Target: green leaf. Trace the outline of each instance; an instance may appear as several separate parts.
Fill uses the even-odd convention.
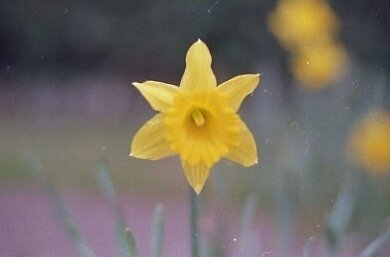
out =
[[[116,195],[113,183],[111,177],[111,176],[105,163],[106,162],[100,162],[98,165],[98,180],[100,188],[105,197],[106,197],[110,204],[116,205],[117,204]]]
[[[302,257],[309,257],[314,255],[312,255],[313,251],[313,247],[314,243],[315,240],[313,236],[309,237],[304,247]]]
[[[58,192],[55,187],[51,184],[46,175],[44,169],[40,163],[40,162],[33,158],[30,162],[31,162],[32,170],[35,176],[40,183],[44,186],[49,197],[51,203],[54,208],[63,228],[66,232],[68,237],[75,247],[79,256],[82,257],[94,257],[96,256],[92,250],[88,246],[82,235],[79,231],[76,224],[73,219],[68,209],[62,200]]]
[[[152,231],[151,235],[152,241],[151,243],[152,247],[152,257],[160,257],[161,255],[163,242],[164,232],[164,217],[163,208],[162,204],[158,204],[155,209],[154,218],[153,216]]]
[[[330,247],[333,252],[338,246],[338,242],[341,237],[345,232],[347,227],[351,220],[353,213],[355,205],[355,201],[354,192],[348,184],[346,187],[344,184],[344,187],[338,196],[335,204],[329,216],[326,228],[327,239]]]
[[[127,256],[130,257],[138,257],[138,252],[136,246],[135,240],[133,235],[130,229],[129,228],[125,228],[124,233],[127,246],[129,250]]]
[[[101,191],[106,198],[109,204],[115,223],[115,228],[118,240],[119,245],[121,249],[123,257],[137,257],[138,255],[135,240],[130,230],[127,226],[118,202],[116,194],[110,173],[105,163],[106,162],[100,162],[98,166],[98,179]]]
[[[385,232],[379,236],[363,250],[359,257],[374,257],[379,256],[379,253],[382,248],[388,243],[390,242],[390,225]]]
[[[260,256],[261,251],[261,247],[257,233],[253,230],[253,226],[257,204],[255,195],[251,195],[247,198],[242,216],[242,226],[239,241],[239,250],[238,255],[239,257]]]

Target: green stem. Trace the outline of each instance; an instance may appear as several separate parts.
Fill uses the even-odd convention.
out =
[[[189,188],[190,212],[190,223],[191,251],[191,256],[194,257],[199,257],[199,239],[198,222],[199,212],[198,197],[192,189],[193,188]]]

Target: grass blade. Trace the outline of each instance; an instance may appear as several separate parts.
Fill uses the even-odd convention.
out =
[[[261,247],[259,243],[259,239],[256,235],[253,230],[253,224],[255,216],[256,206],[256,200],[255,195],[251,195],[247,198],[242,216],[242,226],[239,243],[239,248],[238,257],[244,257],[261,256],[260,251],[261,253]]]
[[[312,255],[313,251],[313,247],[314,243],[315,240],[313,236],[309,237],[304,247],[302,257],[309,257],[314,255]]]
[[[135,240],[130,230],[127,226],[120,208],[117,198],[112,180],[110,174],[106,165],[103,161],[98,166],[98,179],[101,190],[103,194],[106,198],[108,202],[114,218],[117,238],[122,252],[122,257],[138,257],[138,252],[136,246]]]
[[[138,252],[136,246],[135,240],[133,235],[130,229],[127,226],[124,231],[125,242],[129,251],[128,251],[126,256],[129,257],[138,257]]]
[[[66,232],[70,241],[71,241],[80,257],[94,257],[96,256],[92,250],[88,246],[86,242],[81,234],[78,229],[71,215],[66,206],[62,200],[59,193],[46,177],[44,170],[41,164],[36,160],[32,160],[31,162],[33,169],[34,174],[37,179],[44,187],[51,203],[60,221],[63,228]]]
[[[388,227],[386,231],[382,234],[379,236],[365,248],[359,256],[360,257],[371,257],[380,256],[378,255],[380,251],[390,240],[390,227]]]
[[[335,204],[329,216],[328,221],[326,227],[326,233],[327,237],[329,254],[330,256],[335,255],[340,239],[344,233],[352,217],[355,205],[355,201],[354,192],[349,184],[348,185],[344,185],[344,187],[338,196]]]
[[[151,235],[152,241],[151,243],[152,247],[152,257],[161,257],[162,248],[163,244],[164,224],[164,217],[163,208],[162,204],[158,204],[155,209],[154,218],[153,216],[152,231]]]

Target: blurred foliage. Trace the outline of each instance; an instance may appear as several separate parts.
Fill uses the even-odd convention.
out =
[[[0,75],[4,77],[29,72],[49,71],[56,75],[72,72],[80,73],[96,70],[126,74],[144,74],[153,69],[154,73],[158,71],[166,76],[182,76],[171,72],[184,67],[182,57],[189,44],[198,38],[202,38],[211,47],[216,59],[220,59],[219,63],[225,63],[227,72],[234,72],[246,71],[261,61],[272,61],[286,55],[267,30],[266,23],[267,14],[275,7],[276,2],[268,0],[260,1],[247,0],[241,1],[204,0],[200,1],[188,0],[173,0],[169,1],[159,0],[144,1],[134,0],[103,0],[98,2],[69,0],[38,0],[32,1],[0,1]],[[348,50],[361,62],[384,66],[389,69],[389,1],[380,1],[362,0],[358,1],[342,0],[330,3],[343,22],[343,37]]]

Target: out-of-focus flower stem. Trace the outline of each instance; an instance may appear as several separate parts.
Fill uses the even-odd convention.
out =
[[[189,187],[189,191],[190,211],[190,224],[191,252],[191,256],[194,257],[199,257],[199,234],[198,227],[199,207],[199,201],[198,197],[191,187]]]

